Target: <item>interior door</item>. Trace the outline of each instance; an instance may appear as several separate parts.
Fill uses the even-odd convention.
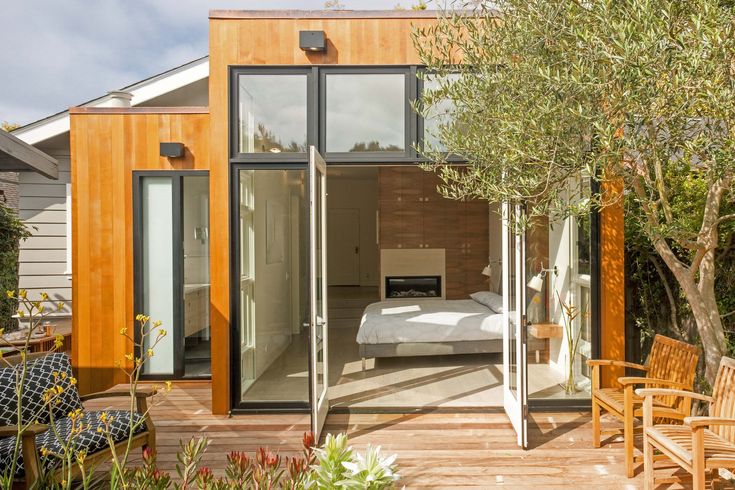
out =
[[[328,210],[328,247],[330,251],[328,264],[329,284],[337,286],[350,286],[359,285],[360,279],[360,251],[359,247],[360,241],[360,210],[356,208],[337,208]]]
[[[504,408],[516,432],[518,445],[525,449],[528,443],[527,430],[527,352],[525,298],[525,273],[524,269],[525,259],[525,235],[519,225],[523,215],[522,206],[508,203],[503,205],[503,231],[502,235],[503,271],[503,299],[504,317],[503,340],[503,362],[504,384],[503,392]]]
[[[329,407],[328,392],[328,361],[327,275],[326,245],[327,241],[326,206],[326,165],[320,154],[311,145],[309,155],[309,185],[310,245],[310,323],[309,327],[310,339],[310,398],[312,431],[318,441],[326,419]]]

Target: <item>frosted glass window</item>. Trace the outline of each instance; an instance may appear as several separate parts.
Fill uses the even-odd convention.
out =
[[[139,312],[150,316],[151,321],[158,320],[162,322],[161,327],[169,333],[155,346],[154,355],[144,366],[144,374],[174,374],[174,300],[173,277],[173,214],[172,203],[173,181],[170,177],[144,177],[141,182],[142,214],[142,305],[143,311]],[[155,332],[151,335],[143,338],[143,353],[155,342]]]

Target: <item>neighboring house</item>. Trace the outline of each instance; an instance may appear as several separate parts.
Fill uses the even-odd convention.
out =
[[[35,290],[55,286],[55,295],[68,299],[67,271],[72,269],[73,355],[81,391],[99,390],[126,381],[116,366],[134,346],[118,332],[126,326],[143,345],[142,356],[153,341],[133,330],[138,311],[161,321],[167,332],[145,367],[146,379],[211,379],[213,412],[310,411],[314,430],[319,431],[328,410],[367,410],[506,409],[523,445],[528,409],[589,407],[589,381],[584,359],[624,357],[622,209],[610,208],[587,219],[540,220],[522,236],[508,222],[519,218],[523,210],[514,206],[444,200],[436,191],[437,177],[418,168],[420,158],[413,146],[430,138],[438,120],[418,118],[410,103],[433,83],[418,76],[422,68],[411,41],[411,29],[435,24],[435,11],[211,11],[209,57],[124,89],[132,95],[132,105],[108,106],[116,98],[110,95],[18,130],[24,140],[52,151],[62,160],[61,184],[32,179],[21,179],[21,211],[25,219],[51,229],[24,251],[25,272],[22,279]],[[583,308],[574,325],[583,332],[578,353],[566,352],[560,297]],[[582,175],[569,181],[570,190],[590,192],[590,179]],[[572,393],[563,393],[568,357],[574,358]]]
[[[17,178],[17,204],[20,216],[33,230],[33,236],[20,244],[19,287],[28,290],[32,296],[45,291],[55,300],[64,302],[66,306],[57,316],[70,316],[72,309],[71,278],[71,196],[69,112],[64,111],[12,131],[13,135],[53,156],[59,163],[59,179],[51,180],[36,174],[22,174]],[[208,101],[207,91],[208,59],[204,57],[82,104],[80,107],[157,106],[206,105]]]

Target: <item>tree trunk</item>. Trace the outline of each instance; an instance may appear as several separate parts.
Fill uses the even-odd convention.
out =
[[[654,246],[677,280],[692,311],[701,341],[705,360],[705,377],[708,383],[713,386],[721,358],[726,350],[725,336],[716,301],[714,286],[714,250],[708,251],[699,268],[699,282],[695,280],[689,269],[678,259],[665,241],[660,238],[654,241]]]

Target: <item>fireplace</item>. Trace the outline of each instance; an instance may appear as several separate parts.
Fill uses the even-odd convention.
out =
[[[432,275],[428,276],[385,276],[385,298],[440,298],[442,294],[441,276],[437,275]]]

